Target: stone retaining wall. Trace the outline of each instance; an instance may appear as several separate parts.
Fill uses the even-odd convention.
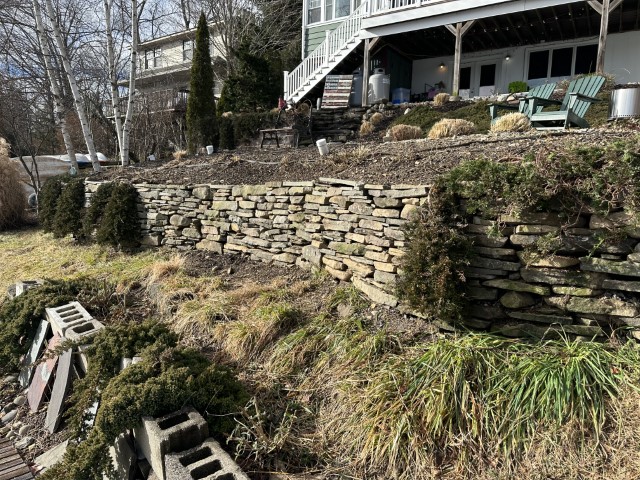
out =
[[[179,249],[202,249],[220,253],[244,253],[260,261],[322,268],[339,280],[350,281],[374,302],[394,307],[398,305],[394,292],[405,244],[402,227],[428,196],[429,187],[412,185],[373,185],[344,180],[322,178],[317,181],[301,182],[270,182],[264,185],[202,185],[192,186],[141,184],[135,185],[140,195],[139,215],[143,230],[143,244],[151,246],[166,246]],[[601,336],[612,326],[640,327],[640,227],[634,217],[624,212],[616,212],[605,218],[594,215],[582,215],[575,220],[570,228],[560,228],[564,223],[557,214],[540,213],[500,218],[496,232],[496,222],[478,217],[471,218],[465,232],[473,239],[475,255],[466,271],[468,296],[473,300],[464,324],[474,328],[496,331],[509,336],[541,336],[556,332],[588,337]],[[527,249],[546,237],[556,237],[556,255],[544,257],[528,254]],[[614,242],[602,240],[614,226],[625,230]],[[87,181],[87,194],[89,199],[100,183]]]

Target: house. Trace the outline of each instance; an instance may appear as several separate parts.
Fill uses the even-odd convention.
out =
[[[373,68],[382,67],[390,76],[391,92],[410,89],[412,100],[423,99],[433,86],[442,81],[446,90],[466,98],[507,92],[510,82],[523,81],[530,86],[565,79],[578,74],[598,71],[613,74],[619,83],[640,81],[640,58],[635,50],[640,44],[640,0],[321,0],[304,0],[302,53],[304,61],[295,69],[284,74],[284,97],[291,102],[317,95],[327,74],[347,74],[362,66],[365,86]]]
[[[148,112],[152,113],[165,112],[175,112],[180,113],[185,111],[189,88],[191,62],[193,54],[196,30],[195,28],[138,43],[138,59],[136,75],[135,113]],[[226,69],[224,55],[218,47],[220,44],[217,30],[214,24],[210,24],[211,40],[211,55],[214,68],[214,94],[219,98],[224,78],[222,74]],[[128,80],[123,80],[120,85],[128,87]]]

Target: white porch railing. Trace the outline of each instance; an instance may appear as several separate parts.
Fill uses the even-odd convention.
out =
[[[372,4],[370,14],[376,14],[398,9],[406,7],[416,6],[422,3],[426,3],[426,1],[416,0],[371,0]]]
[[[337,28],[331,32],[327,31],[327,36],[325,40],[292,71],[285,76],[284,93],[286,98],[288,99],[295,95],[304,85],[307,80],[318,72],[323,67],[327,66],[335,57],[338,52],[359,33],[361,26],[361,22],[362,18],[368,15],[369,7],[369,0],[364,0],[362,4]]]

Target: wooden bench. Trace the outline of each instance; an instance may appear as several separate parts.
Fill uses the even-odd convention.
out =
[[[294,144],[297,148],[299,138],[298,131],[290,126],[286,128],[280,128],[266,129],[260,130],[262,137],[260,148],[262,148],[265,142],[271,142],[275,141],[278,148],[280,147],[279,143],[279,139],[278,135],[293,134],[294,138]]]

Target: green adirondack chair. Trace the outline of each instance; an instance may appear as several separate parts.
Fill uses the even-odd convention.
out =
[[[549,99],[555,89],[556,85],[555,83],[550,83],[548,84],[540,85],[533,88],[528,92],[525,98],[521,99],[518,105],[512,104],[489,104],[489,111],[491,118],[491,122],[494,123],[498,117],[501,110],[508,110],[517,111],[530,117],[531,117],[531,113],[528,99],[533,97],[540,98]],[[544,107],[541,105],[537,108],[539,112]]]
[[[589,124],[584,118],[585,114],[592,103],[601,101],[595,97],[600,90],[605,81],[605,77],[601,76],[586,76],[571,82],[569,86],[562,102],[546,99],[532,97],[528,100],[530,109],[537,112],[530,117],[533,128],[539,129],[565,129],[571,127],[588,128]],[[556,111],[537,111],[538,106],[560,105],[560,110]]]

